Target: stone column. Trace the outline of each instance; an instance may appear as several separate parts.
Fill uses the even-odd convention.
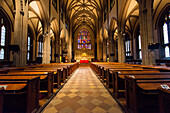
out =
[[[115,61],[114,60],[113,52],[114,53],[113,47],[114,45],[113,41],[112,32],[110,30],[109,39],[109,61],[111,62]]]
[[[50,39],[51,41],[50,37],[51,39],[50,34],[50,27],[48,24],[47,27],[45,31],[47,32],[43,35],[43,52],[42,63],[45,64],[49,64],[50,62]]]
[[[36,54],[35,59],[37,59],[38,55],[38,40],[37,38],[35,43],[36,43],[35,47],[36,45]]]
[[[98,21],[97,30],[97,53],[94,54],[97,54],[97,59],[100,60],[102,59],[102,50],[103,52],[102,48],[103,50],[102,45],[103,42],[102,41],[102,36],[100,31],[101,25],[100,23],[102,22]]]
[[[14,28],[14,36],[13,43],[11,44],[15,45],[19,45],[20,49],[21,50],[17,53],[16,51],[14,54],[13,62],[14,66],[20,67],[21,66],[26,66],[27,58],[27,35],[28,29],[27,31],[28,27],[28,2],[27,0],[26,5],[24,0],[17,0],[16,3],[16,9],[14,13],[15,13]]]
[[[145,65],[150,65],[155,64],[155,58],[154,51],[148,49],[148,47],[149,43],[153,43],[154,42],[153,33],[153,25],[152,14],[153,16],[152,9],[152,0],[138,0],[139,4],[139,15],[140,27],[141,43],[142,59],[142,64]]]
[[[117,40],[113,40],[113,61],[116,61],[118,55],[117,54],[116,48],[117,44]]]
[[[136,38],[134,38],[134,33],[133,35],[133,41],[132,39],[133,43],[133,58],[136,59],[137,59],[137,55],[136,44],[137,46],[136,42]]]
[[[33,59],[31,60],[35,61],[36,59],[36,39],[37,38],[33,39]]]
[[[100,31],[99,31],[99,28],[97,27],[97,53],[94,53],[97,54],[97,59],[100,60],[101,58],[100,58]],[[98,25],[97,25],[98,26]]]
[[[104,38],[103,41],[103,61],[106,62],[107,60],[107,39]]]
[[[100,49],[99,47],[100,51],[100,59],[98,60],[102,60],[101,59],[103,60],[103,37],[101,36],[100,35],[101,40],[100,38],[100,47],[99,45]]]
[[[55,53],[57,56],[56,55],[55,60],[58,64],[60,61],[60,38],[58,33],[56,36],[55,49],[56,47],[55,52]]]
[[[69,36],[68,39],[69,37],[68,41],[67,46],[68,44],[68,53],[67,54],[68,58],[68,62],[71,62],[72,56],[72,22],[70,22],[69,25],[69,32],[68,30],[69,35],[68,33]]]
[[[118,32],[118,62],[121,63],[125,63],[125,35],[124,37],[121,31],[119,34]]]

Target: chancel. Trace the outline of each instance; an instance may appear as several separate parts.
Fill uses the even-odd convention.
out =
[[[170,113],[170,35],[170,0],[0,0],[0,113],[75,113]]]

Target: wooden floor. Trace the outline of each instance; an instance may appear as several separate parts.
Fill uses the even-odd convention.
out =
[[[45,113],[54,113],[58,112],[63,113],[91,113],[89,112],[96,113],[121,113],[123,112],[119,105],[116,102],[105,88],[90,68],[90,67],[84,65],[79,67],[68,81],[64,86],[59,92],[47,106],[43,111]]]

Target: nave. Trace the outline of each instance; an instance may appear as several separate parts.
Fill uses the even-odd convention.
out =
[[[54,113],[58,112],[63,113],[74,113],[72,112],[81,113],[91,113],[89,112],[98,113],[121,113],[123,112],[119,105],[118,104],[112,97],[108,91],[107,91],[103,85],[90,68],[91,67],[80,66],[75,72],[72,76],[64,86],[59,92],[52,100],[43,111],[43,113]]]

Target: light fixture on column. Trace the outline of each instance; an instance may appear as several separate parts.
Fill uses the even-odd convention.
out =
[[[46,31],[43,35],[43,41],[44,43],[45,39],[48,35],[48,31]]]
[[[120,29],[119,28],[118,34],[125,36],[127,34],[125,32]]]
[[[118,38],[118,30],[116,29],[114,33],[114,40],[117,40]]]
[[[109,36],[108,35],[108,31],[105,27],[104,32],[104,37],[106,40]]]
[[[60,39],[66,38],[65,37],[65,33],[63,29],[62,29],[60,33]]]

